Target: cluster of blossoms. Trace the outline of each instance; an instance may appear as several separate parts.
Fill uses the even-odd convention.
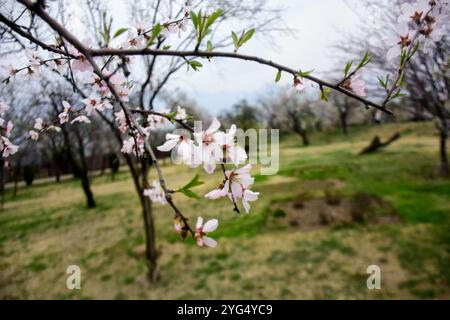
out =
[[[415,40],[419,41],[422,45],[421,49],[426,52],[438,42],[442,39],[445,34],[444,24],[448,22],[450,9],[448,1],[430,0],[419,0],[414,4],[406,3],[401,6],[401,14],[398,19],[398,23],[395,29],[395,35],[386,39],[387,43],[392,47],[388,51],[386,56],[388,61],[401,55],[403,51],[411,46],[415,45]]]
[[[144,189],[144,190],[143,194],[151,199],[153,202],[158,203],[163,205],[167,203],[165,192],[158,181],[154,180],[151,188],[147,189]]]
[[[41,132],[46,131],[51,131],[60,132],[61,128],[53,124],[46,124],[42,118],[35,118],[34,130],[30,130],[29,133],[31,139],[37,141],[39,138]]]
[[[13,128],[13,123],[10,121],[5,121],[4,117],[7,111],[10,107],[5,102],[0,101],[0,126],[1,134],[0,147],[3,159],[7,159],[11,155],[15,154],[18,150],[18,146],[13,144],[9,139]],[[7,165],[7,163],[4,164]]]
[[[152,40],[152,32],[154,27],[150,27],[143,23],[141,23],[128,30],[126,39],[120,46],[120,48],[125,49],[145,49]],[[181,33],[187,31],[189,19],[190,7],[184,7],[183,12],[183,17],[179,20],[174,22],[170,22],[166,23],[161,26],[161,33],[167,38],[169,38],[171,34],[177,34],[181,37]]]

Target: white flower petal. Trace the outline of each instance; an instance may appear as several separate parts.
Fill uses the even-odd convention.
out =
[[[168,140],[162,145],[157,147],[158,150],[163,152],[167,152],[171,150],[177,145],[178,141],[176,140]]]
[[[209,237],[203,237],[203,241],[204,245],[208,246],[209,247],[213,248],[217,247],[217,241]]]
[[[198,217],[196,224],[196,227],[197,229],[202,227],[203,225],[203,219],[202,217]]]
[[[211,219],[206,222],[203,228],[203,231],[207,233],[215,231],[218,227],[219,223],[217,219]]]

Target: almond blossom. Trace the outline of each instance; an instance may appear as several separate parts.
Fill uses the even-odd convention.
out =
[[[412,41],[411,36],[411,32],[408,27],[406,23],[401,23],[396,26],[395,35],[391,36],[386,39],[386,43],[391,47],[386,54],[386,59],[391,60],[401,55],[402,49],[411,45]]]
[[[205,195],[204,197],[211,200],[214,200],[227,196],[229,192],[229,181],[228,179],[219,185],[217,189],[213,190]]]
[[[8,121],[5,132],[5,134],[8,138],[10,136],[13,128],[14,127],[12,122],[10,121]]]
[[[151,188],[149,189],[144,189],[143,194],[144,196],[148,197],[153,201],[151,202],[159,203],[162,205],[166,204],[167,202],[165,193],[163,189],[158,181],[154,180]]]
[[[228,162],[234,163],[236,166],[243,162],[247,159],[247,154],[244,148],[238,145],[235,140],[235,136],[237,131],[237,127],[233,124],[224,136],[224,140],[222,146],[223,150],[225,154],[225,161]]]
[[[147,117],[147,120],[150,130],[156,130],[163,129],[166,125],[170,124],[170,121],[165,117],[159,115],[151,114]],[[167,110],[163,110],[161,113],[165,114],[168,113]]]
[[[185,109],[179,106],[177,106],[177,111],[174,118],[176,119],[174,120],[180,121],[182,122],[187,120],[187,113]]]
[[[195,235],[195,237],[197,245],[201,247],[206,246],[213,248],[217,247],[217,241],[209,237],[208,238],[208,233],[215,231],[218,227],[219,223],[217,219],[212,219],[203,224],[203,219],[202,217],[198,217],[196,224]]]
[[[94,96],[94,97],[87,98],[82,100],[86,107],[86,111],[88,116],[89,116],[96,111],[102,112],[106,109],[112,109],[113,107],[109,102],[105,101],[103,101],[99,98]]]
[[[297,77],[295,77],[294,80],[293,84],[289,89],[287,92],[287,96],[288,98],[292,96],[292,94],[297,93],[299,93],[305,90],[306,87],[301,80]]]
[[[174,227],[175,231],[180,232],[181,232],[183,228],[182,227],[182,220],[178,215],[174,220]]]
[[[132,137],[128,139],[123,141],[123,143],[122,147],[121,152],[125,154],[129,154],[133,153],[135,144],[134,138]]]
[[[430,9],[430,0],[418,0],[415,4],[407,3],[402,4],[401,9],[402,14],[398,17],[398,22],[403,23],[413,22],[418,25],[419,25],[426,14]]]
[[[223,153],[222,148],[220,142],[223,141],[223,132],[218,131],[221,125],[219,121],[215,117],[212,123],[209,128],[205,131],[198,132],[194,133],[195,138],[200,148],[199,150],[201,153],[201,158],[204,164],[204,168],[206,172],[210,174],[214,172],[216,167],[216,163],[223,161]]]
[[[352,91],[359,96],[364,97],[366,96],[365,89],[365,82],[362,78],[361,80],[362,74],[361,72],[357,72],[357,73],[347,80],[342,84],[342,87],[351,91]]]
[[[121,111],[114,113],[116,121],[118,122],[119,126],[119,130],[122,134],[126,132],[128,129],[128,125],[125,114],[123,110],[119,110]]]
[[[30,130],[29,133],[31,139],[35,141],[37,141],[39,138],[39,132],[32,130]]]
[[[248,189],[245,189],[243,193],[242,202],[243,206],[247,213],[249,213],[251,208],[249,202],[257,201],[260,194],[259,192],[254,192]]]
[[[252,165],[248,164],[242,168],[226,171],[225,174],[230,182],[230,187],[232,195],[234,199],[238,199],[242,198],[244,190],[254,183],[254,178],[252,178],[250,174],[251,166]]]
[[[175,135],[177,134],[166,134],[166,142],[162,145],[157,147],[158,150],[164,152],[168,152],[176,148],[177,150],[177,154],[185,163],[190,161],[192,157],[193,147],[193,141],[189,138],[187,134]]]
[[[93,68],[89,61],[88,60],[84,55],[79,55],[77,59],[72,62],[72,69],[73,71],[86,72],[93,72]]]
[[[38,131],[43,130],[44,126],[43,124],[43,120],[42,118],[38,118],[36,119],[35,120],[34,129],[38,130],[40,130]]]
[[[91,123],[90,119],[87,117],[83,115],[77,117],[71,121],[71,124],[78,123],[76,122],[81,123]]]
[[[0,146],[2,150],[2,154],[3,158],[7,158],[11,155],[15,154],[18,150],[20,148],[16,145],[12,144],[8,138],[6,137],[1,137],[2,139],[0,143]]]
[[[64,108],[64,111],[58,115],[58,117],[61,125],[62,124],[67,123],[69,120],[69,112],[73,111],[72,110],[72,106],[67,101],[63,101],[62,104]]]
[[[93,72],[93,68],[91,64],[85,55],[81,54],[78,50],[70,46],[69,47],[69,53],[70,53],[78,58],[72,61],[72,70],[75,72],[88,72],[92,73]],[[91,43],[90,40],[86,39],[82,42],[86,47],[90,47]]]
[[[127,37],[126,41],[120,46],[124,49],[144,49],[146,45],[145,40],[145,38],[140,29],[136,28],[132,28],[134,29],[128,31]]]

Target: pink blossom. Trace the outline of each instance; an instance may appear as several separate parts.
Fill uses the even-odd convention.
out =
[[[88,117],[87,117],[83,115],[77,117],[71,121],[71,124],[73,124],[77,122],[82,123],[91,123],[91,122]]]
[[[178,135],[174,134],[166,134],[166,142],[162,145],[157,147],[158,150],[164,152],[168,152],[177,147],[177,154],[185,163],[190,161],[192,157],[193,147],[193,141],[185,134]]]
[[[243,191],[247,189],[251,185],[254,183],[254,178],[252,178],[250,174],[251,166],[252,165],[248,164],[242,168],[226,171],[225,173],[230,183],[231,192],[234,199],[240,199],[243,195]]]
[[[218,188],[206,194],[204,197],[211,200],[215,200],[226,196],[228,195],[230,186],[229,185],[229,180],[227,179],[224,183],[220,184]]]
[[[101,100],[103,99],[94,96],[89,98],[82,100],[86,107],[86,111],[88,116],[89,116],[96,111],[102,112],[106,109],[104,108],[111,109],[112,105]]]
[[[12,122],[10,121],[8,121],[5,134],[7,138],[8,137],[9,137],[13,128],[14,127]]]
[[[174,220],[174,227],[175,231],[180,232],[182,231],[182,222],[181,218],[177,216]]]
[[[252,202],[257,200],[260,194],[261,193],[250,191],[252,190],[246,189],[243,193],[242,202],[243,206],[247,213],[251,212],[250,211],[250,206],[249,202]]]
[[[129,154],[133,153],[135,144],[134,137],[133,139],[132,137],[127,140],[124,140],[123,143],[122,147],[121,152],[125,154]]]
[[[121,133],[125,133],[127,131],[128,127],[128,126],[125,114],[123,110],[119,110],[121,111],[114,113],[116,120],[117,121],[119,125],[119,129]]]
[[[29,133],[31,139],[35,141],[37,141],[39,138],[39,132],[32,130],[30,130]]]
[[[8,138],[4,137],[2,137],[2,142],[3,158],[7,158],[11,155],[15,154],[18,150],[20,148],[16,145],[12,144]]]
[[[391,60],[401,55],[402,49],[411,45],[410,31],[408,27],[405,23],[401,23],[396,26],[395,35],[387,38],[386,41],[387,45],[391,47],[386,54],[386,59]]]
[[[42,118],[39,118],[35,119],[34,129],[39,130],[39,131],[43,129],[44,128],[43,124],[43,120]]]
[[[216,162],[223,162],[223,152],[220,143],[223,139],[223,132],[218,131],[221,125],[219,121],[215,117],[212,123],[209,128],[205,131],[199,132],[194,133],[195,138],[200,148],[199,150],[201,153],[201,158],[204,164],[204,168],[206,172],[210,174],[214,172],[216,167]]]
[[[86,72],[93,72],[93,68],[91,64],[88,60],[84,55],[79,55],[76,60],[75,59],[72,63],[72,69],[73,71]]]
[[[292,87],[291,86],[287,92],[287,96],[288,98],[292,96],[292,94],[297,93],[301,93],[306,87],[301,80],[297,77],[294,80]]]
[[[154,180],[151,188],[149,189],[144,189],[143,194],[145,196],[150,198],[153,202],[158,203],[164,206],[167,202],[165,192],[158,181]]]
[[[185,109],[179,106],[177,106],[177,111],[175,117],[176,120],[184,122],[187,118],[187,113]]]
[[[63,101],[62,104],[64,108],[64,111],[58,115],[60,123],[61,124],[63,124],[69,121],[69,112],[73,111],[72,110],[72,106],[67,101]]]
[[[365,81],[361,78],[362,74],[361,72],[357,72],[354,76],[347,80],[342,86],[344,88],[354,92],[356,94],[362,97],[366,96],[365,89]]]
[[[403,23],[413,22],[417,25],[419,25],[426,14],[431,8],[430,5],[430,0],[418,0],[415,4],[407,3],[402,4],[401,9],[402,14],[398,17],[398,22]]]
[[[240,147],[235,141],[235,136],[237,131],[237,127],[233,124],[224,136],[224,140],[222,146],[225,153],[226,162],[233,162],[236,166],[243,162],[247,159],[247,154],[244,148]]]
[[[202,217],[198,217],[196,224],[195,234],[195,238],[198,246],[203,247],[203,246],[207,246],[213,248],[217,247],[217,241],[209,237],[208,238],[208,233],[215,231],[218,227],[219,223],[217,219],[212,219],[208,221],[203,225],[203,219]]]

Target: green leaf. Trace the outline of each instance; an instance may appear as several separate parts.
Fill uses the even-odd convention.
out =
[[[171,47],[171,45],[165,45],[163,48],[163,50],[169,50]]]
[[[147,48],[151,46],[152,45],[154,41],[160,33],[162,29],[162,28],[161,24],[158,23],[153,27],[151,36],[147,44]]]
[[[204,66],[199,62],[195,60],[191,61],[190,60],[189,65],[196,71],[198,71],[199,67],[200,68]]]
[[[370,62],[372,58],[370,56],[369,52],[366,52],[363,58],[359,64],[357,68],[358,69],[362,68],[363,67],[369,63]]]
[[[193,10],[190,11],[190,16],[194,26],[196,30],[198,30],[199,20],[198,16],[197,16]]]
[[[237,35],[233,30],[232,32],[232,37],[235,49],[236,51],[239,47],[239,40]]]
[[[329,101],[328,95],[331,91],[331,89],[327,88],[323,88],[321,91],[321,100],[323,100],[327,102]]]
[[[119,37],[119,36],[128,31],[128,28],[121,28],[119,29],[114,33],[113,38]]]
[[[381,77],[377,77],[378,80],[380,85],[385,89],[387,88],[387,86],[383,79]]]
[[[211,41],[209,40],[208,39],[207,45],[207,49],[209,52],[213,51],[213,46]]]
[[[281,79],[282,71],[280,70],[278,70],[275,81],[276,83],[280,81]]]
[[[306,77],[310,75],[314,70],[313,68],[312,70],[306,71],[299,71],[298,76],[304,78],[302,77]]]
[[[346,66],[345,68],[344,77],[348,77],[346,76],[348,75],[351,68],[353,64],[353,61],[349,61]]]
[[[190,190],[180,190],[180,192],[184,194],[186,196],[190,198],[193,198],[198,200],[202,198],[197,194],[194,192]]]
[[[200,180],[200,178],[198,174],[194,177],[194,178],[183,187],[180,190],[188,189],[204,184],[204,182]]]
[[[252,38],[256,30],[254,28],[244,33],[239,42],[239,46],[242,46],[244,44]]]
[[[223,11],[222,9],[218,9],[209,16],[206,21],[204,28],[205,31],[208,31],[209,28],[214,22],[216,20],[221,16],[223,15]]]

